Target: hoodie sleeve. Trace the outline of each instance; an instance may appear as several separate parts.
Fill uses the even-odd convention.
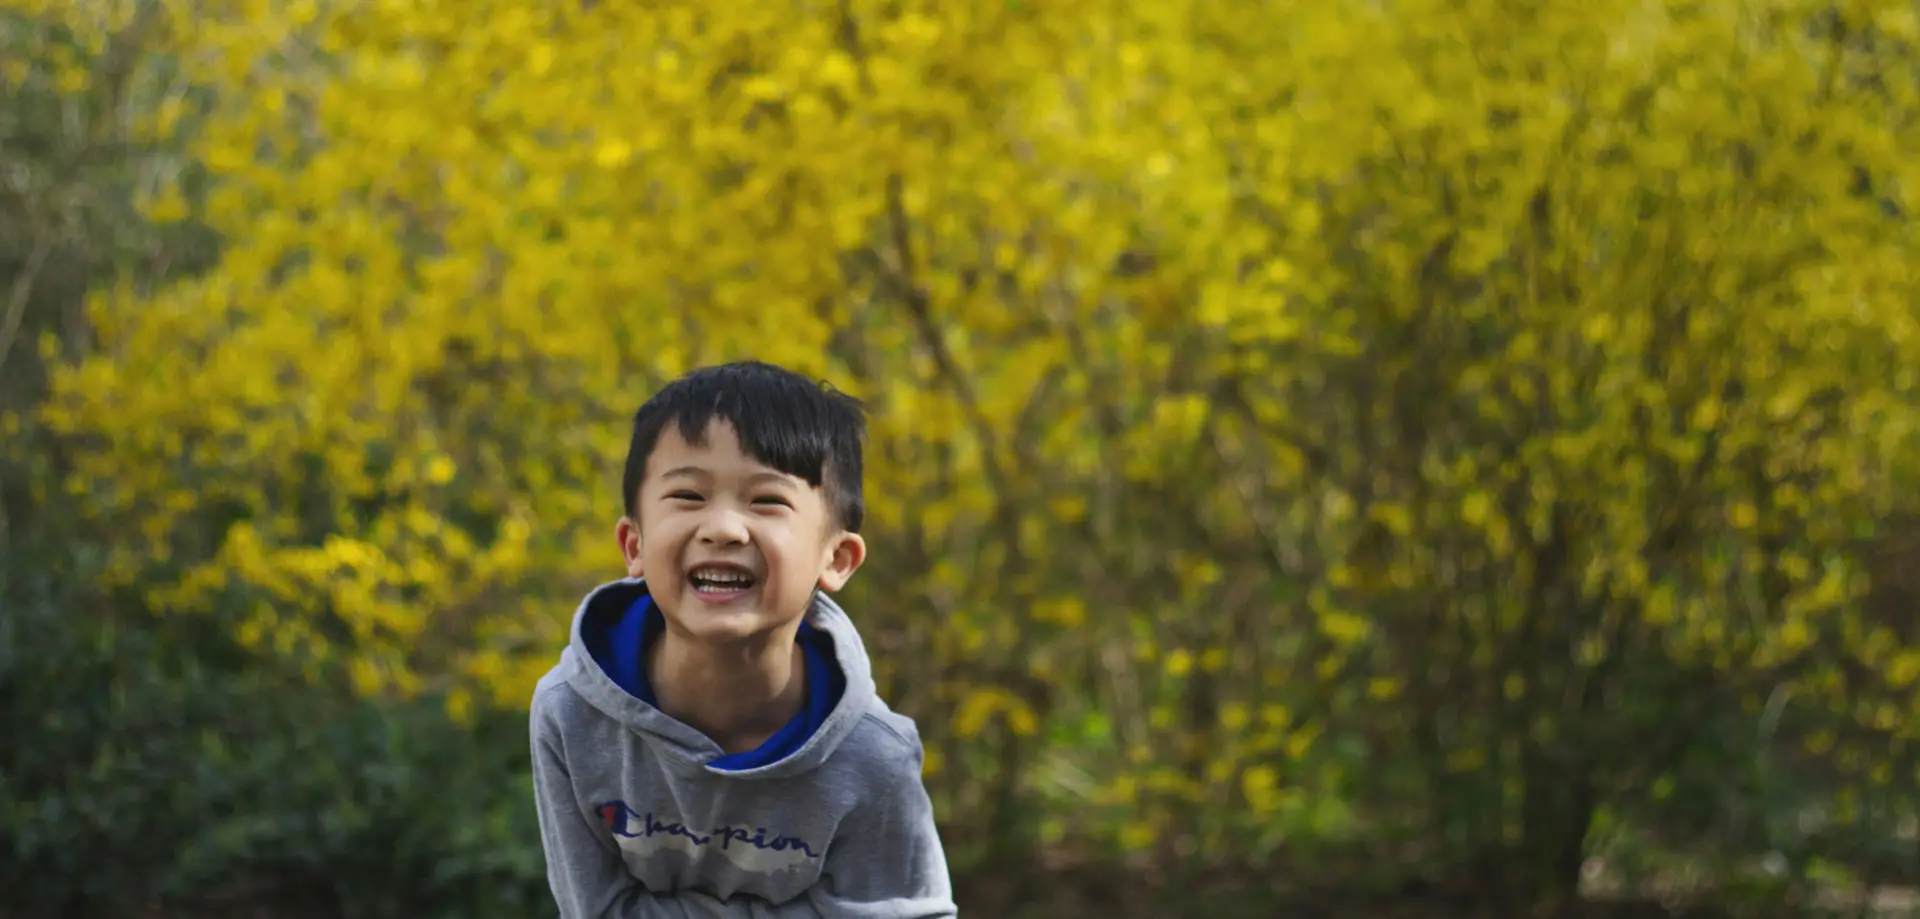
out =
[[[550,887],[562,919],[686,919],[686,909],[672,897],[652,894],[627,872],[616,847],[577,804],[567,763],[557,747],[558,732],[544,708],[541,694],[535,694],[530,721],[532,771],[536,808]]]
[[[821,880],[810,890],[810,899],[820,915],[853,919],[953,919],[957,914],[944,852],[933,818],[932,806],[921,779],[922,749],[914,736],[910,752],[894,770],[889,786],[877,789],[849,818],[829,848]]]

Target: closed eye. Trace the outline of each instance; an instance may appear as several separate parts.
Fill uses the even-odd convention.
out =
[[[703,498],[699,493],[688,491],[679,491],[670,493],[665,497],[669,500],[702,502]]]
[[[753,503],[757,505],[766,505],[773,506],[792,507],[792,503],[783,497],[775,495],[768,495],[755,498]]]

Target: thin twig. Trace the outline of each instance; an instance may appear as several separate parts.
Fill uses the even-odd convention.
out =
[[[43,236],[30,253],[20,272],[13,280],[4,324],[0,326],[0,369],[4,368],[11,347],[18,333],[34,283],[52,248],[52,242]]]

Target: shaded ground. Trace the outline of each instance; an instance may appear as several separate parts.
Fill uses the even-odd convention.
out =
[[[1251,877],[1194,879],[1175,884],[1151,882],[1139,873],[1111,865],[1032,874],[1022,884],[982,874],[957,880],[962,915],[1030,919],[1057,917],[1064,919],[1352,919],[1527,919],[1515,909],[1497,907],[1463,890],[1407,889],[1387,894],[1364,894],[1332,890],[1282,892],[1274,883]],[[1551,919],[1804,919],[1811,916],[1857,919],[1920,919],[1920,892],[1888,888],[1867,899],[1835,895],[1821,896],[1813,909],[1761,904],[1664,903],[1654,899],[1613,898],[1588,900]]]
[[[1263,878],[1245,874],[1188,878],[1176,881],[1124,866],[1109,864],[1012,872],[976,872],[955,879],[962,916],[998,919],[1367,919],[1534,919],[1523,912],[1491,906],[1465,890],[1407,889],[1388,894],[1363,894],[1330,890],[1282,892],[1277,881],[1299,882],[1297,877]],[[1737,906],[1666,904],[1650,899],[1589,900],[1551,919],[1808,919],[1920,919],[1920,890],[1884,889],[1865,902],[1859,896],[1823,895],[1814,910],[1752,904]],[[195,902],[160,905],[133,914],[133,919],[355,919],[318,885],[307,897],[285,887],[273,890],[239,888]],[[50,916],[12,913],[0,906],[0,919],[54,919]]]

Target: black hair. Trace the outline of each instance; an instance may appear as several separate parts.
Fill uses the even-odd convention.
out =
[[[637,520],[636,503],[648,460],[668,423],[676,423],[681,436],[690,444],[702,445],[710,423],[723,420],[733,427],[746,454],[760,463],[824,489],[830,512],[842,531],[857,533],[864,519],[863,446],[866,425],[862,402],[824,382],[816,382],[787,369],[757,360],[699,368],[674,381],[649,398],[636,412],[622,483],[625,512]]]

